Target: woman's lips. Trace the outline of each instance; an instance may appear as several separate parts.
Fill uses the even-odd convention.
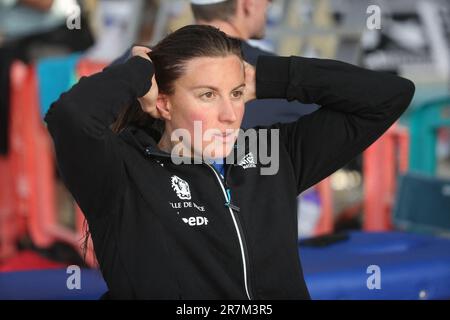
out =
[[[236,133],[233,131],[226,132],[221,134],[218,134],[214,135],[215,138],[220,140],[228,142],[229,141],[233,140],[235,135],[234,133]]]

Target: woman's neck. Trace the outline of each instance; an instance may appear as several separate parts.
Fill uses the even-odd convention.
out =
[[[173,145],[170,139],[170,135],[166,132],[165,130],[159,141],[157,145],[159,149],[165,152],[170,153],[171,153]]]

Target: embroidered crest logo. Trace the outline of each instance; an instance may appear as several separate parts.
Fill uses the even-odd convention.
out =
[[[191,195],[189,187],[189,185],[186,181],[182,179],[177,176],[172,176],[171,179],[171,185],[173,189],[176,193],[179,198],[183,200],[189,200],[191,199]]]
[[[254,159],[253,153],[251,152],[247,154],[246,154],[242,160],[237,164],[245,169],[250,168],[254,168],[256,167],[256,163]]]

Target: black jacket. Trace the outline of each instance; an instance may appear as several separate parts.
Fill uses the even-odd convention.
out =
[[[298,255],[296,195],[332,173],[370,145],[405,111],[413,95],[414,86],[411,81],[389,74],[371,71],[337,61],[292,57],[261,57],[257,60],[257,98],[284,98],[322,105],[319,110],[292,123],[272,125],[271,129],[280,129],[279,172],[274,175],[261,175],[259,159],[246,154],[233,165],[228,166],[225,181],[207,164],[189,164],[175,165],[167,155],[156,147],[158,138],[150,129],[130,127],[118,134],[112,132],[109,125],[114,121],[111,109],[130,104],[149,90],[154,66],[141,57],[134,57],[124,64],[111,67],[98,74],[84,78],[55,102],[45,118],[54,141],[59,169],[64,181],[88,219],[98,260],[112,298],[183,299],[296,299],[309,298]]]

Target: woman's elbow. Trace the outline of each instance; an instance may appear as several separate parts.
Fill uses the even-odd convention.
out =
[[[63,93],[59,98],[59,99],[52,103],[44,118],[48,130],[52,136],[67,130],[73,130],[76,122],[79,122],[78,118],[82,117],[75,104]]]
[[[415,89],[415,85],[411,80],[396,76],[391,80],[395,80],[389,82],[389,86],[386,82],[384,92],[385,96],[382,110],[384,110],[386,116],[391,117],[397,117],[401,115],[409,106],[414,95]]]
[[[408,103],[408,105],[411,101],[414,95],[415,91],[415,85],[412,81],[408,79],[402,78],[403,82],[404,82],[403,87],[404,85],[404,98]]]
[[[403,113],[406,109],[407,109],[411,102],[413,98],[415,91],[415,85],[411,80],[403,78],[400,78],[402,83],[401,84],[401,90],[399,90],[399,93],[397,99],[397,104],[398,108],[402,110]]]

